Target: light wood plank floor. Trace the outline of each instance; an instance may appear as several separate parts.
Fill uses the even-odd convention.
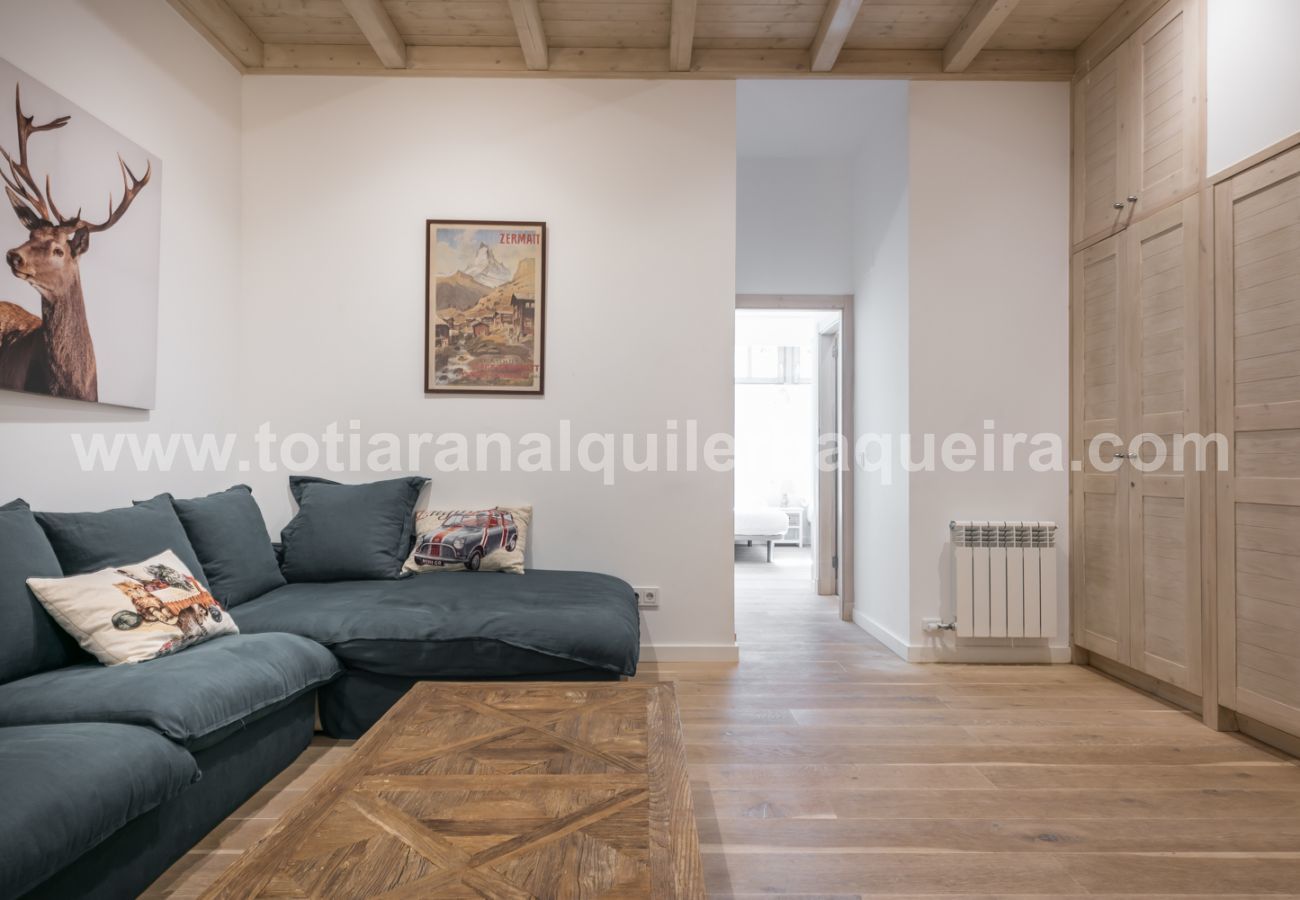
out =
[[[677,680],[709,892],[714,897],[1024,897],[1143,896],[1300,897],[1300,765],[1243,737],[1213,733],[1189,715],[1093,672],[1075,667],[914,666],[902,662],[855,626],[838,621],[835,600],[814,595],[805,554],[781,547],[772,566],[756,548],[737,551],[737,630],[742,649],[740,666],[647,665],[638,678]],[[196,896],[318,778],[348,752],[349,744],[321,739],[297,762],[161,878],[148,897]]]

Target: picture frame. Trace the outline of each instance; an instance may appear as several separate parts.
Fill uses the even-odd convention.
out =
[[[426,220],[425,349],[424,392],[428,395],[488,395],[541,396],[544,392],[544,370],[547,230],[545,222],[500,220],[430,219]]]
[[[0,58],[0,188],[0,389],[73,401],[144,410],[154,409],[157,399],[159,304],[162,221],[162,160],[39,80]]]

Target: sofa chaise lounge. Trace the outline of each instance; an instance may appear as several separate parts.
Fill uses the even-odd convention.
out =
[[[344,667],[339,678],[321,689],[319,705],[322,730],[331,737],[355,739],[365,732],[418,680],[447,679],[613,680],[635,674],[639,649],[639,620],[632,588],[618,578],[594,573],[536,570],[517,575],[459,573],[417,575],[396,580],[289,584],[234,609],[241,632],[295,633],[327,647]]]

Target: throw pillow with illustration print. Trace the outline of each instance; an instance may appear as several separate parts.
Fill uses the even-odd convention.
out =
[[[108,568],[74,577],[27,579],[28,586],[57,623],[105,665],[137,663],[177,652],[187,647],[221,635],[239,633],[234,621],[171,550],[135,564]]]
[[[408,572],[463,571],[487,571],[523,574],[525,546],[532,513],[531,506],[496,506],[427,510],[418,514],[415,521],[416,540],[414,548],[404,567]]]

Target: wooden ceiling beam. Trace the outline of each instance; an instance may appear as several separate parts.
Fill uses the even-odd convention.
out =
[[[168,0],[170,5],[238,69],[259,68],[264,64],[264,43],[231,8],[225,0]]]
[[[386,68],[404,69],[407,64],[407,49],[406,44],[381,0],[341,0],[342,4],[355,21],[359,28]]]
[[[826,9],[811,47],[811,71],[816,72],[829,72],[833,68],[862,5],[863,0],[831,0]]]
[[[944,49],[944,71],[952,73],[962,72],[969,66],[1018,4],[1019,0],[978,0],[949,40]]]
[[[671,71],[690,71],[694,40],[697,6],[698,0],[672,0],[670,40],[669,67]]]
[[[1029,36],[1055,50],[986,49],[1004,32],[1017,0],[967,0],[968,13],[954,33],[927,14],[918,18],[899,0],[754,0],[753,5],[723,8],[697,0],[669,0],[643,21],[619,3],[582,3],[581,19],[572,19],[572,10],[555,14],[566,20],[544,24],[539,0],[506,0],[512,16],[503,34],[494,19],[491,32],[479,33],[480,21],[453,16],[448,33],[421,20],[408,35],[396,26],[394,0],[327,0],[352,18],[322,26],[309,14],[320,0],[167,0],[191,24],[241,72],[313,71],[409,74],[568,73],[581,76],[700,77],[790,76],[952,78],[975,77],[1058,80],[1065,55],[1083,72],[1167,0],[1122,0],[1103,23],[1100,11],[1087,20],[1100,26],[1079,47],[1083,29],[1072,25],[1066,42],[1060,24],[1040,10],[1017,17],[1015,45],[1030,46]],[[238,11],[258,5],[282,10],[272,26],[267,19],[242,18]],[[356,44],[294,43],[320,40],[330,31],[339,31],[339,40],[367,39]],[[1038,3],[1068,5],[1076,0],[1034,0]],[[463,34],[466,45],[442,46]],[[777,23],[768,20],[777,8],[785,9]],[[595,46],[582,46],[581,35],[592,36]],[[557,30],[554,48],[548,42],[547,30]],[[435,37],[439,46],[421,43]]]
[[[536,71],[547,70],[549,63],[548,45],[542,22],[538,0],[508,0],[510,10],[518,33],[520,44],[528,69]]]
[[[943,72],[941,50],[843,50],[833,72],[811,75],[807,50],[729,49],[695,48],[690,71],[669,71],[665,48],[556,48],[550,51],[547,71],[529,71],[520,47],[450,47],[411,45],[408,49],[408,67],[402,70],[384,69],[370,48],[363,45],[267,44],[265,65],[259,73],[356,74],[407,76],[501,76],[681,79],[688,78],[803,77],[960,80],[1070,81],[1074,72],[1074,51],[1010,50],[986,50],[962,73]]]

